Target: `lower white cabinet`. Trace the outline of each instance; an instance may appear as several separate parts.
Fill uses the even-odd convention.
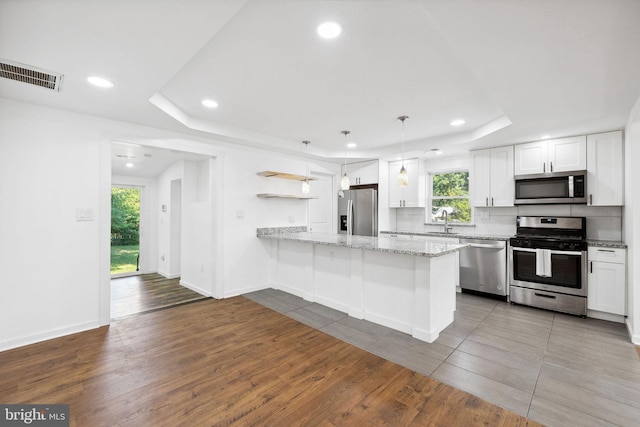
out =
[[[617,248],[588,247],[588,292],[587,305],[588,309],[622,316],[626,315],[626,250]]]

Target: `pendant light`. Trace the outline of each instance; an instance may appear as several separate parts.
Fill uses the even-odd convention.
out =
[[[404,115],[396,118],[402,122],[401,143],[402,141],[402,160],[400,172],[398,178],[398,182],[400,187],[408,187],[408,175],[404,165],[404,124],[405,120],[409,118],[408,116]]]
[[[308,171],[305,171],[305,178],[302,182],[302,184],[301,189],[303,194],[307,194],[310,193],[310,185],[308,177]],[[306,140],[301,142],[306,145],[305,146],[305,153],[307,152],[307,148],[310,143],[310,141]]]
[[[350,187],[350,180],[347,173],[347,166],[346,162],[347,158],[347,135],[351,133],[349,132],[351,131],[345,130],[340,133],[344,134],[345,144],[344,168],[345,170],[341,180],[341,189],[344,190],[348,190]]]

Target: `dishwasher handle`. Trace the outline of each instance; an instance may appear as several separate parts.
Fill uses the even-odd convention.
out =
[[[469,247],[476,248],[504,249],[506,247],[505,242],[501,241],[492,241],[489,243],[484,242],[480,243],[477,239],[460,239],[460,244],[469,244]]]

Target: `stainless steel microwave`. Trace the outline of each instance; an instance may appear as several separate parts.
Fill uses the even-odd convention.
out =
[[[528,204],[587,204],[586,189],[586,180],[587,172],[583,170],[582,171],[560,172],[525,175],[519,175],[515,176],[515,199],[514,203],[517,205]]]

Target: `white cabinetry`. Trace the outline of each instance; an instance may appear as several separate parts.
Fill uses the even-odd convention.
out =
[[[519,144],[515,146],[515,175],[521,175],[568,171],[585,170],[587,166],[586,145],[586,136],[573,137],[535,142],[524,144]]]
[[[408,175],[408,187],[402,187],[399,185],[398,178],[403,162],[401,161],[389,162],[389,207],[393,208],[406,207],[425,207],[425,172],[423,162],[419,159],[408,159],[404,161],[404,165]]]
[[[624,178],[623,142],[621,131],[587,135],[587,182],[588,206],[623,206]]]
[[[588,294],[587,305],[588,309],[606,313],[624,316],[626,313],[626,271],[625,267],[626,249],[590,247],[588,249],[589,272],[588,279]]]
[[[379,179],[378,174],[379,167],[378,160],[373,160],[371,161],[357,162],[355,163],[347,164],[347,171],[351,185],[377,184]],[[346,166],[342,165],[341,176],[344,174]]]
[[[509,146],[491,149],[481,150],[471,152],[470,186],[471,202],[472,206],[477,207],[498,206],[503,207],[514,206],[514,193],[513,146]]]

